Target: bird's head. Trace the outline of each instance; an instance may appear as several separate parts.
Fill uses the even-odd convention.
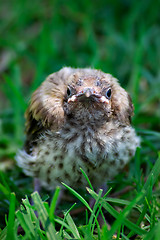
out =
[[[27,111],[26,116],[29,123],[29,118],[33,117],[36,121],[40,121],[44,127],[52,129],[59,129],[68,119],[74,119],[77,123],[81,124],[90,122],[91,123],[102,121],[105,122],[113,119],[122,123],[123,124],[130,124],[131,116],[133,112],[133,106],[130,98],[128,94],[119,84],[117,80],[110,75],[98,70],[86,68],[87,69],[74,69],[65,67],[58,72],[51,74],[32,95],[31,103]]]

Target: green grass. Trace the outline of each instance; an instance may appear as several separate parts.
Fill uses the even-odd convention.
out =
[[[1,2],[0,11],[0,90],[0,172],[0,239],[113,239],[130,239],[159,240],[160,230],[160,195],[159,186],[160,180],[159,176],[160,168],[160,88],[160,17],[159,13],[160,1],[143,0],[97,1],[83,0],[79,1],[67,0],[56,0],[38,1],[14,0]],[[82,67],[90,66],[113,74],[130,93],[134,102],[135,112],[133,123],[142,140],[141,149],[138,149],[136,155],[129,165],[127,171],[121,173],[108,183],[109,192],[103,196],[101,189],[97,194],[88,179],[89,188],[84,187],[77,192],[64,184],[67,190],[67,195],[72,201],[63,201],[56,210],[56,205],[59,189],[53,194],[43,189],[40,196],[33,192],[32,179],[24,175],[16,165],[14,157],[18,149],[23,146],[24,138],[24,112],[26,108],[31,94],[47,75],[58,70],[63,66]],[[89,202],[90,196],[96,200],[94,206],[90,209]],[[102,228],[98,221],[98,213],[105,223]],[[82,213],[78,213],[79,208],[83,208]],[[88,178],[82,169],[83,176]]]

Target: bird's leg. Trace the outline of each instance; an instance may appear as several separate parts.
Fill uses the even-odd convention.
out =
[[[38,178],[34,178],[33,181],[34,188],[34,192],[38,191],[36,192],[40,193],[41,188],[40,184],[40,180]],[[31,200],[31,204],[33,207],[34,203],[33,199],[31,199]],[[36,210],[35,213],[36,217],[38,217],[38,214]]]
[[[38,178],[34,178],[33,182],[34,188],[34,193],[36,190],[39,194],[41,189],[40,180]]]

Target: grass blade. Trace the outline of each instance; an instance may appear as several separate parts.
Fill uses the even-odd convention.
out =
[[[87,175],[81,167],[80,169],[83,175],[87,181],[89,185],[90,188],[94,191],[93,187]]]
[[[83,197],[70,187],[64,183],[62,181],[62,185],[63,185],[77,198],[85,205],[88,210],[92,213],[92,210],[87,202]]]
[[[97,197],[96,201],[94,205],[93,210],[90,217],[89,222],[89,226],[91,230],[92,228],[92,234],[94,229],[93,228],[94,223],[93,225],[93,219],[97,217],[95,215],[98,208],[100,204],[99,201],[102,195],[103,191],[104,190],[100,189],[98,194]],[[92,189],[86,188],[89,193],[94,192]],[[97,226],[100,231],[100,227],[98,223],[98,226]]]
[[[78,238],[79,240],[80,236],[78,230],[70,214],[68,213],[66,217],[66,220],[68,224],[72,230],[72,234],[73,234],[76,240]]]
[[[44,229],[45,229],[48,240],[56,240],[61,239],[59,235],[57,234],[55,229],[53,225],[49,220],[49,216],[45,207],[44,206],[42,201],[38,193],[39,192],[35,192],[31,195],[34,202],[34,205],[39,217],[39,219],[41,222]]]
[[[112,216],[120,221],[119,219],[122,219],[123,217],[123,213],[120,213],[115,210],[109,203],[107,203],[105,199],[102,198],[101,197],[100,202],[102,205]],[[123,224],[127,226],[127,227],[135,232],[140,235],[146,234],[146,231],[142,229],[127,219],[125,219],[127,218],[123,219]],[[124,214],[127,215],[129,210],[130,209],[143,197],[144,193],[139,193],[136,197],[131,203],[131,205],[127,206],[127,210],[124,210]],[[90,193],[96,200],[98,197],[98,195],[94,192],[90,191]],[[120,214],[120,218],[119,216]],[[117,223],[116,224],[117,226]]]
[[[160,151],[158,154],[158,158],[151,171],[144,186],[144,190],[147,192],[151,182],[151,178],[152,179],[153,185],[154,185],[159,175],[160,171]]]
[[[7,228],[7,235],[6,240],[7,240],[14,239],[12,240],[16,239],[15,236],[15,229],[14,231],[15,223],[15,208],[16,200],[15,193],[11,193],[10,198],[9,214]]]
[[[135,199],[133,199],[127,207],[120,213],[119,214],[116,220],[112,226],[108,234],[108,239],[110,239],[115,232],[121,225],[122,224],[124,223],[125,225],[125,222],[126,218],[130,211],[135,205],[139,200],[141,197],[142,199],[142,195],[141,193],[137,195]],[[138,233],[136,232],[135,232],[136,234]]]
[[[60,191],[60,187],[57,187],[54,193],[51,203],[49,213],[49,217],[50,221],[52,221],[53,223],[54,218],[54,214],[56,207],[57,202]]]
[[[27,214],[24,207],[22,206],[21,205],[21,210],[20,210],[16,212],[16,216],[21,226],[25,232],[26,235],[25,235],[28,239],[32,239],[35,238],[35,233],[34,228],[35,228],[33,224],[29,215],[30,214]]]
[[[61,184],[63,185],[75,196],[83,203],[92,214],[94,214],[93,211],[89,205],[83,197],[70,187],[67,185],[63,183]],[[94,215],[97,226],[99,229],[99,224],[95,215]],[[98,234],[98,239],[100,239],[100,237]],[[99,230],[98,228],[98,232],[99,234]]]

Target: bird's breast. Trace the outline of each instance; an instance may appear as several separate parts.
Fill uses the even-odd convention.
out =
[[[129,126],[123,127],[115,127],[115,124],[109,124],[100,128],[96,128],[96,126],[75,126],[67,124],[58,132],[46,131],[40,138],[31,156],[24,151],[21,151],[17,159],[19,166],[23,167],[25,173],[40,178],[42,184],[48,188],[52,188],[61,182],[65,182],[71,186],[76,187],[86,184],[85,180],[80,170],[81,167],[87,174],[94,186],[98,186],[102,181],[113,178],[125,165],[135,153],[136,147],[139,146],[139,138],[137,137],[133,128]]]

